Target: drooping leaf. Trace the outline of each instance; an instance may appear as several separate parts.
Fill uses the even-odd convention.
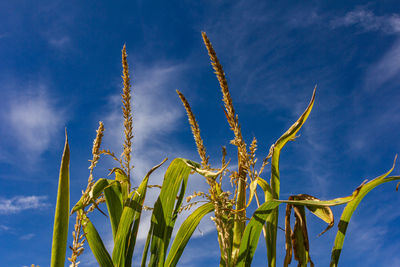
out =
[[[69,191],[69,168],[70,154],[68,140],[66,133],[66,137],[64,149],[62,157],[59,178],[56,208],[55,211],[53,234],[52,248],[51,257],[51,266],[54,267],[64,266],[67,244],[69,217],[70,194]]]
[[[86,202],[88,203],[84,203],[87,196],[83,195],[82,195],[80,199],[75,205],[71,211],[71,215],[78,210],[83,209],[87,206],[95,202],[98,197],[99,197],[106,187],[110,186],[111,183],[108,181],[114,182],[113,180],[109,180],[104,178],[100,178],[93,186],[90,191],[89,194],[89,201]]]
[[[286,252],[284,260],[284,267],[288,267],[291,262],[292,258],[292,238],[293,232],[291,228],[290,222],[291,218],[292,205],[291,204],[287,204],[286,206],[285,223],[285,248]]]
[[[87,241],[93,254],[98,262],[99,266],[104,267],[113,267],[114,265],[110,256],[104,245],[104,244],[101,238],[96,229],[90,220],[86,215],[83,220],[83,225],[84,225],[83,229],[85,233]],[[80,212],[82,211],[77,211]]]
[[[247,203],[246,207],[249,207],[254,196],[256,191],[258,182],[258,178],[255,179],[251,182],[249,187],[250,191],[248,203]]]
[[[351,201],[347,204],[342,213],[338,227],[339,228],[335,238],[334,245],[332,250],[330,266],[333,267],[337,267],[339,259],[343,245],[346,232],[349,222],[354,212],[363,198],[373,189],[379,185],[391,181],[400,180],[400,176],[387,177],[392,171],[394,167],[394,162],[392,167],[389,171],[365,184],[362,185],[355,190],[358,191],[357,196]],[[396,161],[397,155],[395,159]]]
[[[271,152],[272,156],[271,161],[271,182],[270,180],[271,194],[272,198],[279,199],[280,187],[279,161],[281,149],[290,141],[295,139],[297,133],[303,125],[308,117],[312,109],[314,102],[316,89],[315,88],[310,102],[308,106],[304,112],[296,122],[279,138],[271,148]],[[277,233],[278,213],[278,209],[275,209],[270,215],[267,219],[267,234],[269,237],[266,241],[269,266],[276,266],[276,239]]]
[[[306,221],[305,210],[304,206],[292,206],[295,214],[295,224],[294,229],[292,235],[292,243],[295,260],[299,261],[298,262],[298,266],[307,266],[308,262],[310,262],[312,267],[315,266],[311,260],[309,253],[310,247],[309,249],[309,244],[307,226]]]
[[[278,202],[283,203],[291,204],[295,206],[301,205],[306,207],[309,210],[315,215],[324,221],[328,224],[327,228],[322,232],[318,235],[321,235],[331,228],[334,224],[334,217],[332,212],[329,207],[332,206],[341,205],[349,202],[357,196],[358,191],[354,191],[352,195],[348,196],[349,197],[338,198],[331,200],[322,201],[312,196],[305,194],[300,194],[295,196],[291,196],[288,200],[273,200]]]
[[[214,210],[214,207],[212,203],[206,203],[195,210],[183,223],[179,229],[172,244],[171,248],[169,252],[164,266],[170,267],[171,266],[176,266],[188,242],[194,231],[197,227],[203,217]]]
[[[261,187],[264,192],[265,199],[263,200],[267,201],[268,199],[272,199],[271,187],[270,186],[265,180],[260,177],[258,177],[257,180],[257,184]]]

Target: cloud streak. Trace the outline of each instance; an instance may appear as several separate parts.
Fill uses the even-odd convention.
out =
[[[382,86],[391,81],[396,80],[397,82],[400,72],[400,36],[392,46],[383,56],[380,60],[372,65],[367,71],[365,81],[365,88],[368,90],[372,90]]]
[[[9,131],[1,133],[12,140],[12,145],[19,150],[24,152],[25,156],[30,155],[39,155],[48,149],[52,140],[62,127],[65,122],[64,112],[55,105],[55,101],[48,96],[45,84],[40,84],[29,90],[14,90],[21,93],[11,98],[9,103],[1,113],[1,117],[8,127]],[[11,144],[2,144],[8,146]]]
[[[332,28],[347,26],[351,26],[356,25],[360,27],[365,31],[381,31],[387,34],[395,34],[400,32],[400,16],[396,14],[390,15],[381,16],[377,16],[372,12],[364,8],[358,8],[348,13],[346,13],[343,17],[339,17],[332,20],[331,23]]]
[[[26,210],[39,209],[45,208],[49,206],[50,204],[46,202],[47,198],[47,196],[17,196],[9,199],[4,198],[0,198],[0,214],[15,214]]]

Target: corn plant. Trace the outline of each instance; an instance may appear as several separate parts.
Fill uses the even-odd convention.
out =
[[[153,207],[149,230],[142,255],[141,266],[176,266],[193,233],[202,219],[211,212],[215,224],[220,251],[220,266],[250,266],[262,231],[267,249],[268,266],[276,266],[276,249],[278,222],[278,208],[280,204],[286,204],[285,229],[286,253],[283,266],[287,266],[292,262],[293,255],[299,266],[313,265],[310,255],[306,218],[306,209],[329,225],[321,234],[333,227],[334,219],[330,206],[345,205],[338,227],[331,258],[331,266],[337,266],[349,221],[357,206],[367,193],[382,183],[399,180],[400,176],[389,176],[394,166],[389,171],[367,183],[362,183],[350,196],[327,200],[320,200],[312,195],[300,194],[290,196],[288,200],[280,199],[280,180],[279,163],[281,151],[288,142],[294,140],[307,119],[314,104],[316,89],[314,89],[310,102],[301,116],[271,147],[268,154],[262,161],[260,168],[256,169],[257,141],[254,137],[249,147],[245,142],[233,104],[224,71],[206,34],[202,33],[203,39],[219,82],[228,125],[233,132],[231,143],[237,150],[237,169],[233,170],[228,168],[230,161],[226,160],[226,147],[222,148],[222,162],[220,167],[212,169],[200,132],[200,128],[188,102],[181,92],[177,91],[186,111],[201,162],[178,158],[173,160],[166,171],[159,195]],[[78,258],[83,252],[83,246],[86,241],[100,266],[131,266],[144,203],[151,174],[164,163],[166,159],[151,169],[135,189],[131,184],[131,161],[133,130],[131,103],[131,87],[125,45],[122,52],[123,78],[122,109],[124,120],[124,132],[125,140],[121,157],[117,157],[109,150],[100,149],[105,127],[101,121],[93,145],[88,184],[80,199],[71,210],[71,214],[76,214],[76,221],[73,234],[72,254],[69,258],[72,266],[79,266]],[[69,209],[69,155],[68,140],[66,140],[61,166],[52,249],[52,266],[63,266],[66,248],[66,235],[68,231]],[[103,240],[90,219],[90,213],[96,209],[103,213],[99,207],[105,201],[114,244],[111,254],[105,247]],[[93,171],[102,154],[110,156],[119,164],[109,172],[114,175],[114,179],[100,178],[95,181]],[[208,193],[197,192],[186,198],[188,205],[183,205],[189,175],[195,172],[203,176],[209,187]],[[172,233],[179,213],[184,209],[189,209],[200,202],[193,200],[201,196],[205,203],[193,210],[180,227],[172,241]],[[249,208],[254,198],[257,208],[249,218]],[[261,177],[270,163],[270,180]],[[295,222],[292,230],[291,224],[291,214],[294,210]],[[232,185],[233,193],[226,189],[228,179]],[[263,190],[263,201],[258,194],[258,186]]]
[[[326,229],[322,234],[334,226],[334,218],[330,207],[337,205],[346,205],[340,220],[331,258],[331,266],[337,266],[348,224],[353,213],[364,196],[374,188],[382,183],[399,180],[399,176],[388,177],[395,165],[386,173],[367,183],[363,183],[349,196],[326,201],[320,200],[313,196],[302,194],[292,196],[287,200],[280,200],[280,181],[279,162],[281,151],[288,142],[294,140],[297,134],[307,119],[314,104],[316,89],[314,89],[310,103],[298,120],[272,145],[259,170],[255,169],[256,161],[255,154],[257,147],[257,141],[254,137],[249,149],[242,135],[238,117],[235,112],[224,71],[206,34],[202,33],[203,39],[209,55],[221,89],[225,115],[234,137],[230,144],[236,146],[238,166],[236,170],[228,170],[225,160],[226,151],[223,146],[222,168],[211,169],[201,135],[199,126],[188,102],[181,92],[177,92],[185,108],[201,161],[201,163],[189,162],[194,170],[204,176],[210,187],[208,194],[199,194],[208,199],[213,208],[215,217],[213,219],[216,226],[221,254],[220,259],[220,266],[250,266],[262,231],[266,242],[268,262],[268,266],[276,266],[276,249],[278,222],[278,205],[286,204],[285,228],[286,244],[286,255],[284,261],[284,266],[288,266],[292,261],[292,253],[299,266],[314,265],[310,256],[305,210],[306,209],[328,224]],[[247,224],[247,209],[250,205],[254,197],[258,207]],[[228,174],[233,188],[234,194],[223,190],[223,181]],[[269,161],[271,169],[269,182],[260,177]],[[259,185],[264,193],[264,201],[262,204],[256,192]],[[295,215],[294,229],[291,228],[290,220],[292,209]]]
[[[102,139],[105,127],[101,121],[93,144],[92,155],[88,184],[80,199],[71,210],[71,215],[76,213],[76,221],[73,234],[72,254],[70,258],[71,266],[77,266],[80,262],[76,260],[83,251],[84,242],[87,241],[90,248],[100,266],[108,267],[113,266],[131,266],[142,212],[144,208],[143,204],[145,199],[150,175],[168,159],[164,159],[160,164],[153,167],[147,174],[136,189],[132,188],[130,181],[132,144],[131,143],[133,127],[132,123],[130,81],[125,45],[122,52],[123,78],[122,108],[124,120],[124,132],[125,138],[123,154],[118,159],[112,151],[100,149]],[[213,206],[207,203],[190,215],[181,227],[169,251],[168,248],[177,217],[181,211],[189,176],[193,167],[188,160],[178,158],[172,161],[165,174],[158,199],[154,204],[150,228],[145,246],[141,265],[158,266],[175,266],[182,254],[184,248],[202,218],[212,211]],[[98,207],[102,202],[106,203],[114,244],[112,254],[107,250],[101,237],[89,217],[89,213],[97,209],[105,215]],[[110,173],[115,175],[114,179],[101,178],[94,182],[93,170],[98,162],[101,154],[109,155],[119,163],[119,167],[114,167]]]

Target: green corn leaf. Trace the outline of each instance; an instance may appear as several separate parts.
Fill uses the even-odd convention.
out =
[[[113,172],[115,175],[115,181],[118,181],[121,185],[122,197],[124,201],[128,198],[128,194],[130,189],[130,182],[129,178],[125,172],[120,168],[117,167],[113,168],[109,174],[110,176]]]
[[[339,259],[343,245],[346,232],[349,222],[354,212],[361,201],[367,194],[369,192],[376,187],[381,184],[392,181],[400,180],[400,176],[387,177],[392,171],[394,167],[393,163],[393,167],[386,173],[374,179],[367,183],[362,185],[355,190],[358,191],[357,196],[351,201],[347,204],[343,211],[338,227],[339,228],[335,238],[334,245],[332,250],[330,267],[337,267]]]
[[[146,240],[145,246],[144,247],[142,256],[141,267],[145,267],[146,265],[147,258],[148,252],[150,246],[152,234],[154,226],[155,225],[151,224],[150,227]]]
[[[130,193],[126,202],[123,209],[118,228],[114,244],[114,249],[112,254],[112,258],[115,266],[131,266],[131,262],[140,220],[143,205],[147,190],[147,186],[149,178],[152,172],[163,164],[167,159],[166,159],[161,163],[154,167],[148,172],[137,190]]]
[[[150,259],[149,266],[163,266],[165,261],[166,253],[174,226],[184,195],[186,188],[188,177],[192,168],[187,165],[187,160],[177,158],[172,161],[165,174],[160,194],[154,206],[151,222],[151,232],[149,232],[150,238]],[[146,263],[147,252],[143,256],[142,262]],[[180,190],[178,195],[179,188]]]
[[[126,259],[127,251],[129,244],[128,245],[130,235],[132,230],[133,221],[135,217],[136,209],[138,209],[137,204],[137,197],[135,200],[135,196],[139,196],[135,192],[131,192],[129,197],[133,197],[132,199],[128,198],[124,205],[117,232],[114,244],[114,247],[112,255],[112,260],[115,266],[122,267],[126,266]],[[143,182],[147,183],[147,181],[143,181]]]
[[[114,242],[116,239],[116,235],[118,227],[122,213],[123,207],[123,202],[122,198],[121,185],[112,180],[108,180],[109,186],[104,189],[104,194],[108,211],[109,216],[110,218],[110,222],[112,230],[113,238]]]
[[[259,238],[264,224],[267,218],[280,203],[269,200],[260,206],[254,213],[246,227],[243,235],[240,247],[238,260],[236,265],[241,267],[246,266],[250,266],[256,249],[258,244]]]
[[[98,262],[99,266],[104,267],[112,267],[114,266],[111,258],[105,247],[101,238],[96,229],[88,217],[85,216],[83,220],[83,225],[84,225],[83,229],[85,233],[87,241],[93,254]],[[81,212],[83,211],[79,211],[77,212]]]
[[[316,88],[315,88],[310,102],[308,106],[304,112],[296,122],[281,136],[271,148],[272,157],[271,160],[271,179],[270,183],[271,189],[271,194],[274,199],[279,199],[280,187],[279,161],[281,149],[290,141],[295,139],[297,133],[303,125],[307,119],[312,109],[314,103]],[[267,236],[270,236],[267,240],[267,250],[269,266],[276,266],[276,239],[277,233],[278,213],[278,209],[275,209],[270,215],[267,219]]]
[[[265,201],[269,199],[272,199],[271,187],[270,186],[265,180],[260,177],[257,178],[257,183],[262,189],[264,191]]]
[[[138,206],[137,204],[138,209],[136,211],[132,229],[129,242],[127,243],[129,244],[127,252],[127,262],[126,266],[131,266],[131,263],[132,259],[138,231],[140,222],[141,214],[145,197],[147,189],[147,185],[146,183],[146,187],[139,187],[137,191],[137,192],[143,196],[137,196],[140,197],[141,201],[138,201]],[[145,180],[147,176],[147,180],[153,172],[161,166],[167,161],[166,157],[161,163],[153,167],[146,175]]]
[[[279,200],[275,199],[272,201],[276,202],[290,204],[297,205],[301,205],[313,207],[327,207],[340,205],[345,204],[349,202],[355,198],[358,194],[358,191],[354,191],[352,195],[346,197],[331,199],[333,200],[316,200],[318,199],[313,200],[309,199],[299,200]]]
[[[54,267],[64,266],[66,252],[68,232],[69,216],[69,207],[70,203],[69,198],[70,197],[69,190],[69,168],[70,154],[68,141],[67,134],[66,136],[65,144],[61,162],[59,177],[58,189],[53,232],[53,236],[51,258],[51,266]]]
[[[173,242],[164,266],[176,266],[183,252],[183,251],[192,235],[194,231],[204,216],[214,210],[214,205],[211,203],[206,203],[195,210],[183,223],[179,229],[177,233]]]
[[[84,194],[80,199],[75,205],[71,211],[71,215],[78,210],[83,209],[90,204],[95,202],[95,201],[100,195],[104,190],[104,189],[110,185],[109,181],[115,182],[113,180],[109,180],[104,178],[100,178],[93,186],[89,194],[90,201],[89,202],[85,204],[84,202],[85,198]]]

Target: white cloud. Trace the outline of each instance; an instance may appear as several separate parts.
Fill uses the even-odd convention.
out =
[[[32,239],[35,235],[34,233],[31,233],[23,235],[18,239],[23,240],[28,240]]]
[[[50,37],[48,41],[49,41],[50,44],[56,48],[61,49],[62,49],[71,44],[71,40],[69,36],[62,36],[57,38],[55,37]]]
[[[371,65],[371,66],[367,71],[365,81],[365,87],[369,90],[375,89],[394,79],[398,79],[400,72],[400,37],[397,40],[388,52],[385,53],[381,59],[377,62]]]
[[[10,130],[8,133],[15,142],[18,148],[26,153],[31,152],[35,154],[40,154],[49,148],[51,140],[62,128],[64,121],[63,112],[55,106],[52,99],[46,94],[46,88],[42,85],[37,86],[37,87],[14,96],[10,101],[8,106],[3,111],[1,115],[8,125]]]
[[[10,230],[11,228],[5,225],[1,224],[0,225],[0,231],[5,231],[6,232]]]
[[[331,25],[333,28],[356,25],[366,32],[372,32],[370,31],[380,32],[386,34],[392,34],[399,35],[400,31],[400,15],[396,14],[378,16],[368,9],[362,8],[358,8],[342,16],[331,20]],[[372,90],[377,88],[397,77],[400,72],[400,38],[398,38],[394,44],[383,56],[378,62],[373,63],[366,72],[365,83],[365,88],[368,90]]]
[[[347,26],[357,25],[361,27],[365,31],[381,31],[388,34],[399,33],[400,31],[400,16],[396,14],[391,15],[379,16],[376,15],[372,12],[364,8],[359,8],[355,10],[347,13],[345,16],[333,19],[331,22],[331,26],[334,28],[338,27]]]
[[[44,208],[49,206],[49,203],[46,202],[47,198],[47,196],[18,196],[8,199],[4,198],[0,198],[0,214],[13,214],[18,213],[25,210],[34,209],[39,209]]]

